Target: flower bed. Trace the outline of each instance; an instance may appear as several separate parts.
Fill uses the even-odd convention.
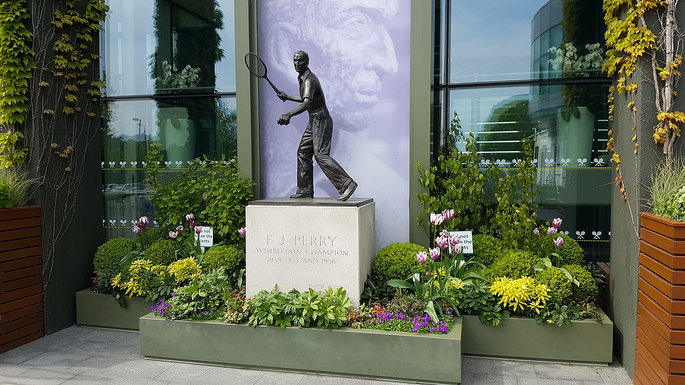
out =
[[[171,321],[148,314],[140,319],[140,338],[141,352],[145,357],[224,364],[246,367],[257,367],[406,380],[447,383],[459,383],[461,379],[461,319],[456,319],[452,330],[447,334],[421,334],[346,328],[331,330],[315,328],[284,328],[260,326],[254,328],[247,325],[226,324],[214,321]],[[421,364],[416,364],[419,356]]]
[[[463,354],[542,360],[581,362],[607,364],[612,363],[613,323],[602,311],[598,310],[603,318],[602,324],[590,319],[573,321],[571,327],[557,327],[553,325],[538,325],[534,318],[514,317],[502,321],[499,326],[493,327],[482,324],[477,316],[463,316]]]
[[[153,304],[146,301],[140,297],[127,298],[127,308],[122,308],[116,300],[110,295],[97,293],[89,289],[85,289],[76,293],[76,306],[77,316],[76,323],[82,325],[122,329],[139,330],[138,318],[150,312],[150,308]]]

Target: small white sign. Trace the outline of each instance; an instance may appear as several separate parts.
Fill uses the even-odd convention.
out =
[[[204,226],[196,226],[196,228],[200,228],[201,230],[200,234],[195,233],[195,237],[196,241],[199,237],[201,247],[209,247],[213,246],[213,229],[212,227]]]
[[[454,231],[449,233],[452,236],[456,236],[460,241],[459,243],[462,249],[462,254],[473,254],[473,244],[472,231]]]

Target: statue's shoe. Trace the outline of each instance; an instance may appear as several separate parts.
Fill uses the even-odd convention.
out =
[[[292,199],[313,198],[313,193],[296,193],[292,195],[289,197]]]
[[[339,198],[336,198],[340,201],[345,201],[349,199],[351,197],[358,186],[357,182],[351,181],[347,187]]]

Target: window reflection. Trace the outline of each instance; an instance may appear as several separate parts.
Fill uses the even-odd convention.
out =
[[[138,2],[112,0],[102,39],[103,60],[103,77],[107,83],[107,96],[177,93],[235,92],[234,19],[233,0],[157,0]]]

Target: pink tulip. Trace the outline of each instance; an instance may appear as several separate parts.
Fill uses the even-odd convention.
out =
[[[552,222],[552,226],[557,229],[559,229],[560,228],[562,223],[562,219],[560,218],[554,218]]]
[[[460,254],[462,251],[462,246],[460,245],[455,245],[453,248],[453,253],[458,254]]]
[[[448,238],[441,236],[437,238],[436,239],[436,245],[441,249],[445,249],[448,247],[449,243],[449,238]]]
[[[559,247],[563,246],[564,242],[564,239],[560,237],[557,237],[554,242],[556,247]]]
[[[444,238],[448,239],[450,236],[449,232],[447,230],[443,230],[440,232],[440,236]]]
[[[190,213],[185,216],[185,217],[187,221],[191,222],[195,220],[195,218],[194,214]]]
[[[194,230],[195,234],[200,234],[202,230],[202,227],[201,226],[198,226],[194,227]]]
[[[178,237],[178,233],[173,231],[170,231],[168,234],[170,239],[176,239]]]
[[[434,226],[438,226],[442,224],[445,219],[442,214],[438,214],[432,213],[430,215],[430,221]]]
[[[451,220],[455,218],[455,213],[453,209],[445,209],[447,210],[443,210],[442,215],[446,221],[447,221]]]
[[[425,264],[427,262],[428,256],[426,252],[424,251],[417,253],[416,257],[418,262],[421,264]]]
[[[182,227],[184,226],[181,225],[177,226],[176,231],[178,232],[182,232],[184,228]]]
[[[239,235],[243,237],[247,236],[246,235],[246,228],[243,227],[238,230]]]
[[[137,235],[139,235],[141,232],[141,228],[139,226],[135,225],[134,225],[132,229],[132,232]]]
[[[454,236],[450,236],[449,238],[449,242],[451,246],[455,246],[459,244],[460,243],[460,239],[458,237]]]
[[[540,232],[538,228],[536,228],[533,230],[533,234],[537,237],[541,236],[540,235]]]
[[[142,229],[146,228],[148,226],[149,222],[148,218],[145,216],[141,216],[138,221],[137,226]]]
[[[553,227],[548,227],[547,232],[548,235],[551,236],[555,235],[557,232],[557,228]]]
[[[437,248],[433,248],[429,249],[429,254],[431,259],[435,260],[439,259],[440,255],[441,252],[439,247],[435,247]]]

